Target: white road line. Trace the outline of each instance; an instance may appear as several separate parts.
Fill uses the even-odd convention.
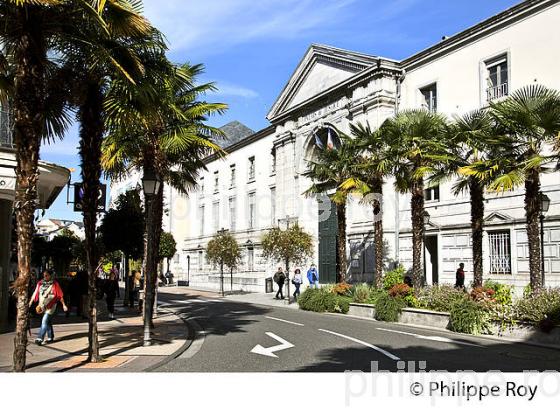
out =
[[[380,328],[376,328],[376,330],[406,335],[414,337],[418,339],[428,340],[437,342],[457,344],[470,346],[482,348],[486,348],[486,346],[479,345],[472,343],[465,342],[439,336],[428,336],[412,333],[394,330]]]
[[[300,326],[304,326],[304,324],[299,323],[286,320],[278,318],[267,316],[265,316],[265,318],[278,321],[295,325]]]
[[[398,361],[402,360],[400,358],[383,349],[376,346],[360,340],[355,338],[324,329],[317,329],[320,331],[341,337],[363,345],[367,347],[369,347],[379,352],[393,360]]]

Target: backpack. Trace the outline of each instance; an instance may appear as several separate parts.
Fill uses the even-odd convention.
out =
[[[274,282],[277,283],[278,283],[280,275],[279,276],[279,272],[276,272],[273,277]]]

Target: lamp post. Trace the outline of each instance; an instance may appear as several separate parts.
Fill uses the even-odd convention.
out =
[[[152,213],[154,199],[160,188],[161,180],[152,168],[145,168],[142,180],[142,185],[145,201],[146,214],[147,238],[148,244],[155,239],[153,229]],[[153,311],[153,307],[157,302],[157,296],[155,293],[153,302],[147,303],[147,295],[158,291],[153,289],[154,285],[152,278],[153,272],[149,272],[151,269],[151,261],[156,257],[151,250],[151,246],[147,246],[145,281],[145,290],[143,308],[144,306],[144,335],[143,346],[149,346],[152,344],[151,339],[151,320]]]
[[[190,282],[190,255],[187,255],[187,281],[186,286],[189,286]]]
[[[546,286],[545,285],[545,267],[544,244],[544,223],[545,215],[548,211],[550,205],[550,201],[549,197],[545,194],[541,192],[539,196],[540,202],[540,215],[539,215],[541,235],[541,272],[542,276],[541,277],[542,287]]]
[[[423,232],[422,238],[423,242],[423,261],[424,279],[427,283],[426,259],[426,226],[428,226],[430,221],[430,214],[425,210],[424,209],[423,216],[423,228],[422,232]]]

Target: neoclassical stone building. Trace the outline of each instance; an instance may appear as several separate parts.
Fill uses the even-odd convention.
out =
[[[264,292],[264,279],[272,274],[274,263],[263,259],[260,244],[262,234],[273,226],[297,222],[316,238],[314,262],[319,266],[321,282],[329,282],[335,279],[336,212],[328,202],[302,195],[312,183],[306,176],[307,166],[318,144],[339,144],[335,128],[348,133],[350,123],[367,122],[374,128],[401,110],[421,107],[451,116],[485,106],[491,100],[502,98],[521,86],[537,83],[559,90],[560,36],[560,5],[558,0],[528,0],[400,61],[321,45],[310,46],[267,115],[270,126],[228,147],[227,159],[206,158],[207,171],[200,176],[198,190],[186,198],[166,187],[166,195],[170,211],[165,228],[171,230],[181,245],[170,269],[185,280],[189,276],[191,285],[218,288],[219,278],[216,269],[206,263],[204,248],[218,229],[229,229],[244,247],[244,262],[234,277],[234,287]],[[468,282],[473,278],[468,195],[456,197],[451,192],[452,182],[425,190],[426,208],[430,215],[425,245],[426,279],[428,283],[452,282],[458,262],[465,262]],[[528,249],[524,215],[523,189],[501,195],[487,194],[484,248],[484,272],[486,277],[514,284],[520,289],[528,283]],[[348,238],[349,264],[349,277],[355,281],[372,281],[374,266],[372,209],[351,199],[347,216]],[[391,180],[387,180],[384,189],[384,225],[388,259],[410,266],[412,257],[411,244],[410,197],[394,193]],[[552,201],[545,220],[544,252],[547,285],[560,285],[560,174],[543,175],[542,189]]]

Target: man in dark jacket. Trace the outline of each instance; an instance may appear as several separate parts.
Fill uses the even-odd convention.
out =
[[[460,263],[458,268],[456,272],[456,279],[455,288],[460,289],[464,289],[465,277],[464,267],[464,263]]]
[[[275,297],[277,299],[284,299],[283,292],[283,288],[286,278],[286,277],[281,267],[279,267],[273,278],[274,282],[278,284],[278,290]]]

